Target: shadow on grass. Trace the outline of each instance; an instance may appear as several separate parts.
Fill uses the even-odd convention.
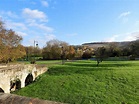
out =
[[[78,68],[78,69],[73,67],[63,68],[64,67],[61,67],[57,68],[50,68],[47,72],[46,74],[53,75],[66,75],[79,74],[91,74],[95,71],[102,71],[102,69],[103,68],[98,68],[100,69],[92,68]],[[104,70],[109,70],[105,68],[106,69],[103,69]]]
[[[124,67],[135,66],[131,63],[132,64],[126,63],[122,63],[122,65],[119,61],[119,63],[103,63],[103,62],[98,65],[100,66],[97,66],[97,61],[96,63],[92,62],[94,63],[88,62],[89,63],[85,62],[87,63],[83,63],[77,62],[79,63],[66,63],[66,65],[80,67],[90,67],[94,68],[107,67],[105,68],[114,67]]]
[[[64,75],[79,74],[93,74],[95,70],[96,71],[100,71],[113,70],[120,70],[127,69],[124,67],[132,67],[132,64],[126,63],[104,63],[102,62],[98,67],[95,63],[91,63],[89,60],[89,63],[83,63],[77,62],[67,63],[64,65],[60,65],[55,67],[51,67],[48,71],[47,73],[50,75]]]

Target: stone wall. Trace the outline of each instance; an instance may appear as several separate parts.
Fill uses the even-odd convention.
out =
[[[20,96],[12,94],[0,93],[0,104],[62,104],[64,103],[50,101],[37,99],[38,98],[32,98]]]

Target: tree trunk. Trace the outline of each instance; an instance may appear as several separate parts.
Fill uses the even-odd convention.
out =
[[[100,62],[99,61],[98,59],[97,61],[97,66],[98,66]]]

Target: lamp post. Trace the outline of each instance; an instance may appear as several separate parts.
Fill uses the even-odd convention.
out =
[[[27,55],[26,59],[28,62],[29,58],[29,54],[28,56],[29,53],[28,50],[28,46],[26,49]]]
[[[61,50],[62,48],[62,53],[61,57],[62,61],[62,66],[64,63],[64,47],[62,45]]]
[[[34,49],[36,45],[37,48],[38,46],[38,41],[35,41],[34,39]]]
[[[34,65],[36,61],[35,58],[35,47],[38,47],[38,41],[35,41],[34,39],[34,61],[33,59],[34,63],[33,61]]]

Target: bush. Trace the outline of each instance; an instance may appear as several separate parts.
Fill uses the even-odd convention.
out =
[[[83,59],[87,59],[91,58],[92,54],[93,53],[87,51],[83,53],[82,57]]]

